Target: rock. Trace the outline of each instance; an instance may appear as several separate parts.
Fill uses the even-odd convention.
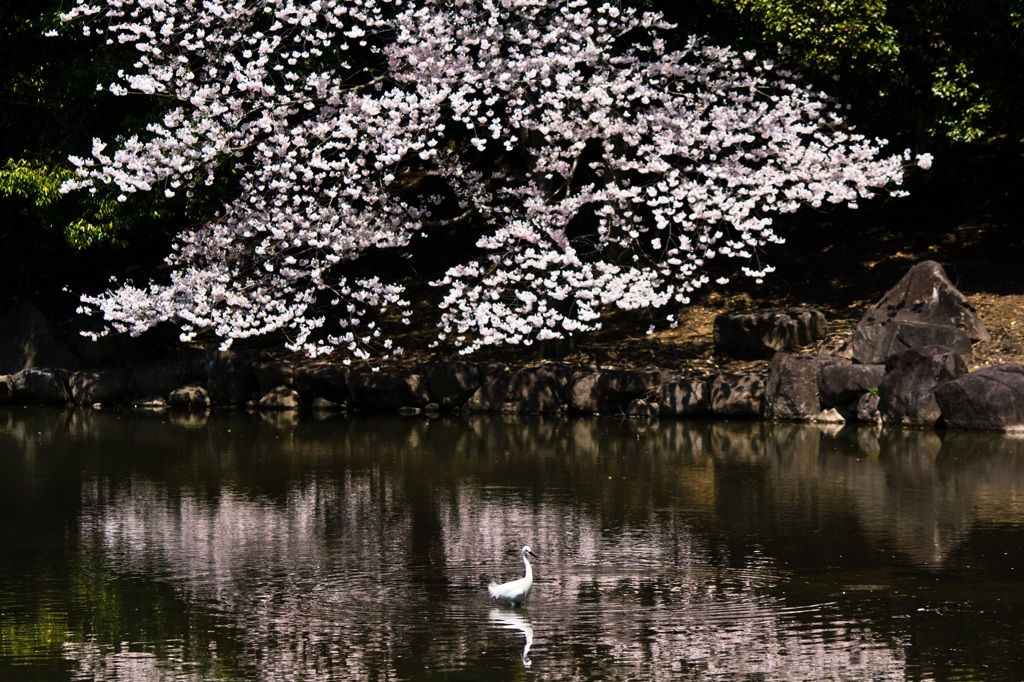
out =
[[[940,346],[928,346],[921,348],[911,349],[890,357],[886,364],[886,372],[879,388],[879,411],[884,424],[920,426],[934,426],[942,415],[935,397],[936,387],[967,373],[966,365],[960,355],[948,348]]]
[[[655,403],[651,403],[643,399],[633,399],[626,407],[624,411],[627,416],[635,418],[652,418],[659,416],[659,406]]]
[[[149,396],[134,400],[129,404],[132,410],[148,412],[158,412],[168,409],[169,406],[165,398],[158,396]]]
[[[406,407],[421,408],[430,402],[426,379],[420,375],[406,375],[394,373],[365,371],[359,371],[351,373],[347,381],[351,404],[370,410],[393,411]]]
[[[294,387],[295,369],[291,362],[275,360],[273,361],[259,362],[253,363],[253,371],[259,391],[264,397],[274,389],[280,387]]]
[[[205,383],[211,404],[222,405],[243,405],[259,397],[258,387],[249,354],[242,351],[209,349],[204,356]]]
[[[310,401],[321,398],[337,403],[344,403],[349,399],[348,382],[350,371],[347,367],[341,365],[326,363],[318,363],[296,367],[294,371],[294,386],[306,400]]]
[[[712,376],[709,382],[709,410],[712,415],[726,417],[755,418],[762,416],[765,387],[765,378],[757,374],[723,374]]]
[[[486,380],[465,404],[462,409],[471,412],[501,412],[507,400],[512,377],[511,373],[506,372]]]
[[[70,373],[68,384],[73,402],[79,405],[108,404],[125,404],[135,395],[133,385],[131,372],[126,367],[100,370],[85,370]]]
[[[567,389],[567,398],[570,409],[575,413],[584,414],[600,414],[602,410],[599,387],[600,371],[596,370],[576,372],[570,379]]]
[[[321,397],[313,398],[313,400],[310,405],[311,412],[322,415],[327,414],[334,414],[343,413],[347,410],[344,404],[331,401]]]
[[[658,400],[660,416],[682,417],[703,415],[707,413],[709,409],[710,392],[707,382],[701,378],[692,380],[680,380],[668,381],[660,386]]]
[[[1013,363],[1008,363],[982,369],[944,383],[936,388],[935,396],[946,427],[969,429],[985,429],[1005,431],[1024,431],[1024,365]]]
[[[839,410],[835,408],[830,408],[820,412],[809,420],[813,422],[824,424],[834,424],[845,423],[847,420],[846,416]]]
[[[885,373],[885,366],[881,364],[868,365],[845,362],[835,362],[824,366],[821,370],[819,390],[822,406],[826,408],[843,405],[856,401],[865,393],[878,388]]]
[[[509,385],[504,412],[510,412],[532,414],[550,414],[559,412],[568,404],[566,399],[569,374],[568,366],[559,363],[548,363],[540,365],[523,368],[513,373]]]
[[[67,383],[67,372],[63,369],[25,369],[13,375],[12,380],[13,395],[15,402],[26,404],[64,404],[70,402],[71,398]]]
[[[47,321],[40,310],[28,299],[18,299],[0,318],[0,374],[14,374],[24,369],[37,368],[76,370],[80,367],[79,360],[66,348]]]
[[[951,284],[941,265],[933,261],[924,261],[912,267],[900,281],[873,307],[866,311],[854,332],[851,342],[852,355],[855,361],[865,364],[883,363],[891,356],[909,348],[917,348],[933,345],[944,345],[960,353],[969,353],[971,343],[990,339],[989,334],[978,318],[969,300]]]
[[[293,388],[289,386],[280,385],[272,389],[259,400],[258,407],[261,411],[294,411],[301,409],[301,398],[299,393]]]
[[[662,372],[624,369],[603,369],[578,373],[571,377],[567,391],[567,401],[573,411],[586,414],[597,414],[624,413],[628,405],[635,400],[656,394],[661,384]]]
[[[882,418],[879,409],[880,398],[877,394],[868,392],[864,394],[856,401],[855,412],[858,421],[868,423],[881,423]]]
[[[810,308],[785,308],[721,314],[714,321],[714,344],[716,352],[732,357],[744,359],[770,359],[777,351],[791,351],[826,338],[827,330],[825,317],[820,311]]]
[[[764,415],[767,420],[779,420],[811,421],[819,418],[823,409],[819,391],[821,374],[825,366],[843,361],[838,359],[808,355],[802,355],[780,352],[775,355],[770,364],[768,377],[764,398]]]
[[[13,401],[14,397],[13,380],[10,375],[0,375],[0,404],[7,404]]]
[[[172,391],[167,398],[167,402],[169,406],[177,408],[183,408],[192,411],[204,411],[210,407],[211,401],[208,392],[202,386],[196,385],[190,385],[181,387]]]
[[[171,362],[172,363],[149,363],[136,366],[132,368],[132,376],[137,396],[166,396],[175,389],[194,382],[196,377],[191,365]]]
[[[463,405],[477,390],[484,383],[478,364],[466,362],[446,362],[431,365],[426,372],[428,390],[432,400],[441,408],[449,409]]]

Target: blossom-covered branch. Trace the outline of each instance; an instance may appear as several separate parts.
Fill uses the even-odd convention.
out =
[[[65,189],[114,185],[123,196],[136,192],[193,193],[223,177],[235,178],[232,198],[199,229],[181,233],[169,260],[172,280],[140,288],[124,283],[99,296],[83,296],[87,309],[98,310],[115,329],[138,333],[165,319],[181,324],[185,338],[210,329],[225,342],[280,330],[313,355],[341,347],[358,356],[381,334],[375,318],[392,307],[409,312],[401,287],[376,277],[354,277],[348,267],[370,251],[404,248],[436,224],[472,231],[478,249],[433,284],[445,288],[438,319],[439,334],[467,351],[494,343],[528,343],[596,329],[607,306],[634,309],[684,304],[707,281],[706,264],[719,256],[740,259],[744,273],[759,279],[772,269],[757,258],[762,246],[781,241],[772,228],[772,217],[807,205],[850,204],[899,186],[909,154],[886,155],[883,142],[847,131],[836,106],[768,63],[693,39],[680,51],[666,48],[660,16],[575,0],[316,0],[298,3],[293,0],[81,0],[65,18],[139,50],[136,66],[107,88],[116,95],[134,92],[167,98],[167,113],[140,135],[111,145],[96,140],[90,157],[73,159],[80,173]],[[429,176],[438,187],[429,194],[401,191],[406,178]]]

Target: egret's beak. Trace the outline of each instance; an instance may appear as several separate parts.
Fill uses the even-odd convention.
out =
[[[539,557],[531,550],[529,550],[528,553],[534,557],[539,559]]]

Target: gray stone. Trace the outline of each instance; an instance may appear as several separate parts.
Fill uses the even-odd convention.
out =
[[[868,365],[843,362],[835,362],[826,366],[822,367],[819,387],[822,406],[826,408],[847,404],[857,400],[865,393],[878,388],[885,373],[885,367],[881,364]]]
[[[855,413],[858,421],[868,423],[880,423],[882,419],[879,410],[879,405],[880,399],[877,394],[868,392],[862,395],[857,401],[855,407]]]
[[[709,382],[709,390],[710,394],[709,409],[712,415],[723,417],[756,418],[762,416],[765,387],[765,378],[757,374],[740,374],[732,373],[712,376]]]
[[[366,370],[351,373],[347,381],[351,405],[365,409],[379,411],[395,411],[404,407],[421,408],[430,402],[426,379],[420,375],[408,375],[384,372],[374,372]]]
[[[150,363],[138,365],[132,368],[132,375],[137,395],[144,396],[166,396],[175,389],[194,382],[196,377],[191,365],[171,362],[173,363]]]
[[[512,377],[511,373],[505,372],[484,381],[484,382],[462,408],[469,412],[501,412],[507,400]]]
[[[280,385],[272,389],[261,398],[258,403],[258,408],[262,411],[292,411],[301,409],[301,396],[295,389],[289,386]]]
[[[446,362],[434,364],[427,368],[426,376],[429,393],[432,399],[441,408],[448,409],[463,405],[474,394],[484,381],[480,369],[476,363],[463,362]]]
[[[68,384],[73,402],[79,405],[106,404],[125,404],[135,395],[131,372],[126,367],[100,370],[86,370],[69,373]]]
[[[770,359],[777,351],[791,351],[824,339],[827,334],[826,318],[820,311],[810,308],[785,308],[720,314],[714,321],[714,344],[716,352],[732,357],[747,359]]]
[[[775,355],[770,364],[764,399],[764,415],[767,420],[779,420],[809,421],[818,418],[822,411],[819,387],[821,374],[824,367],[842,361],[834,358],[784,353],[780,352]]]
[[[547,363],[540,365],[523,368],[513,373],[509,385],[507,399],[503,411],[530,414],[550,414],[559,412],[567,406],[566,396],[569,377],[569,368],[561,363]]]
[[[12,378],[13,395],[15,402],[26,404],[62,404],[69,403],[71,398],[67,383],[67,372],[63,369],[25,369],[15,374]]]
[[[627,407],[632,401],[656,395],[662,380],[662,372],[652,371],[621,369],[602,369],[574,374],[570,380],[568,388],[568,403],[573,411],[586,414],[601,414],[624,413]]]
[[[952,285],[941,265],[933,261],[925,261],[912,267],[900,281],[873,307],[866,311],[854,332],[851,342],[852,357],[859,363],[872,364],[885,362],[891,356],[907,349],[935,345],[944,345],[960,353],[969,352],[970,344],[990,338],[969,300]]]
[[[936,387],[967,373],[966,365],[960,355],[948,348],[940,346],[928,346],[921,348],[911,349],[889,358],[886,364],[886,372],[879,388],[879,410],[884,424],[919,426],[935,426],[941,414],[935,395]]]
[[[811,422],[826,424],[846,423],[847,419],[846,415],[838,409],[833,407],[822,411],[810,419]]]
[[[322,398],[337,403],[345,403],[349,399],[348,382],[350,371],[346,366],[328,363],[317,363],[296,367],[294,373],[294,386],[306,400],[311,401],[317,398]]]
[[[164,397],[156,396],[149,396],[133,400],[130,404],[131,409],[146,412],[159,412],[169,408],[168,402]]]
[[[205,383],[211,403],[217,405],[244,405],[259,397],[258,386],[249,354],[242,351],[209,349],[204,356],[204,369],[206,377]]]
[[[58,368],[71,370],[78,369],[80,365],[79,360],[66,348],[38,308],[28,299],[18,299],[0,318],[0,374],[14,374],[24,369],[35,368]]]
[[[13,378],[9,375],[0,375],[0,404],[6,404],[12,402],[14,399]]]
[[[681,417],[702,415],[707,413],[709,409],[710,392],[708,382],[702,379],[695,379],[691,380],[676,380],[663,383],[660,388],[658,401],[660,414],[664,416]]]
[[[310,410],[314,413],[324,414],[337,413],[342,413],[346,411],[345,404],[334,402],[321,397],[318,397],[313,399],[310,405]]]
[[[655,404],[643,399],[633,399],[626,407],[624,411],[627,416],[637,418],[652,418],[659,416],[659,407],[656,402]]]
[[[258,362],[253,363],[253,371],[260,394],[265,396],[277,387],[294,387],[295,368],[292,362],[277,360]]]
[[[211,401],[208,393],[204,387],[197,385],[187,385],[171,391],[167,398],[168,405],[172,407],[186,409],[192,411],[204,411],[210,407]]]
[[[936,388],[935,395],[945,425],[952,428],[997,430],[1004,431],[1024,431],[1024,365],[1013,363],[1008,363],[982,369],[944,383]]]

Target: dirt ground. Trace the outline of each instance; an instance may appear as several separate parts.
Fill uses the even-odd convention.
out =
[[[766,363],[742,362],[715,355],[713,344],[713,321],[721,312],[808,305],[822,311],[828,320],[829,338],[808,352],[827,352],[839,349],[848,340],[865,309],[876,303],[915,263],[928,259],[941,262],[953,284],[969,297],[992,338],[976,345],[967,365],[972,369],[1007,362],[1024,362],[1024,229],[1004,220],[968,219],[884,215],[883,220],[868,211],[862,218],[854,210],[835,223],[819,221],[796,227],[787,235],[787,242],[765,255],[778,269],[761,285],[743,281],[706,293],[691,305],[674,311],[680,325],[647,335],[651,314],[621,313],[610,315],[603,329],[556,348],[489,348],[471,357],[517,364],[559,359],[578,365],[591,364],[618,367],[659,367],[690,377],[762,366]],[[415,334],[403,340],[407,354],[386,364],[418,365],[451,355],[425,349],[429,329],[421,339]]]

